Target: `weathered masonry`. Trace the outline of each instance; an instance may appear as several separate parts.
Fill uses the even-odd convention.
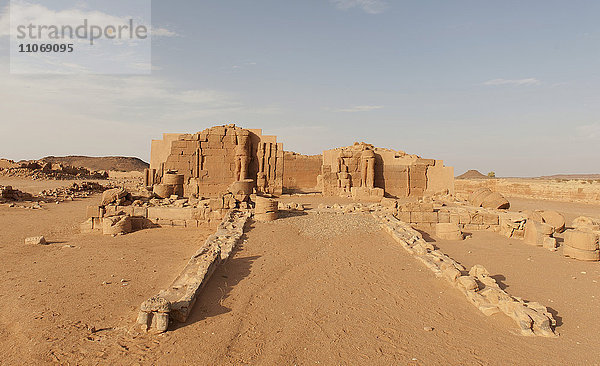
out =
[[[329,196],[344,196],[377,200],[385,196],[398,198],[409,197],[420,197],[442,193],[454,193],[454,176],[453,167],[445,167],[442,160],[425,159],[399,151],[375,147],[365,143],[357,143],[353,145],[324,151],[322,155],[309,156],[283,151],[283,143],[278,143],[276,137],[263,135],[260,129],[246,129],[230,125],[213,127],[194,134],[164,134],[162,140],[153,140],[152,145],[150,169],[146,173],[146,187],[154,187],[154,192],[163,198],[173,194],[186,197],[217,197],[232,190],[254,191],[259,194],[281,195],[284,191],[317,191]]]

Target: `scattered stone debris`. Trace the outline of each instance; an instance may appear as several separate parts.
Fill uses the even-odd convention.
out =
[[[305,209],[303,205],[299,203],[291,202],[285,203],[279,202],[278,207],[279,210],[298,211],[304,211]]]
[[[131,196],[125,189],[121,187],[109,189],[103,192],[102,197],[101,206],[106,206],[106,205],[115,203],[117,205],[121,205],[125,206],[132,203],[132,200],[126,198],[131,198]]]
[[[95,182],[89,182],[85,181],[80,183],[74,183],[69,186],[45,190],[40,192],[40,196],[45,198],[66,199],[83,198],[88,197],[93,194],[103,192],[107,187],[103,185]]]
[[[48,244],[44,236],[37,236],[33,237],[29,237],[25,239],[25,244],[30,245],[46,245]]]
[[[81,167],[75,167],[67,165],[47,162],[40,160],[38,161],[29,161],[18,163],[18,166],[14,166],[3,169],[0,169],[0,176],[9,177],[23,177],[35,180],[61,180],[84,179],[108,179],[108,173],[106,172],[91,171],[88,169]]]
[[[566,227],[565,219],[563,215],[555,211],[549,210],[545,211],[539,210],[528,210],[523,212],[527,215],[529,220],[541,223],[548,225],[552,228],[552,233],[563,233]]]
[[[468,200],[473,206],[478,207],[482,207],[492,209],[506,209],[510,208],[510,204],[508,200],[502,195],[500,193],[494,192],[487,188],[482,188],[475,191],[469,196]]]
[[[0,203],[9,203],[9,207],[15,207],[37,209],[42,209],[44,203],[53,202],[57,204],[61,201],[88,197],[93,194],[104,191],[106,188],[101,184],[93,182],[83,182],[79,183],[74,183],[68,186],[45,190],[36,195],[21,191],[10,186],[0,186]],[[29,205],[15,205],[14,202],[23,202],[31,204]]]

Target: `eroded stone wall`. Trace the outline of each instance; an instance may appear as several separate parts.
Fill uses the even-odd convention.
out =
[[[321,170],[323,159],[322,155],[315,155],[309,156],[286,151],[284,154],[284,164],[283,185],[285,189],[292,190],[308,191],[316,189],[318,181],[318,177],[321,173]]]
[[[469,193],[475,191],[480,188],[487,188],[494,192],[498,192],[507,197],[516,197],[542,199],[553,200],[568,202],[577,202],[600,203],[600,181],[588,180],[563,180],[541,179],[528,179],[508,178],[506,179],[456,179],[455,185],[457,193]]]

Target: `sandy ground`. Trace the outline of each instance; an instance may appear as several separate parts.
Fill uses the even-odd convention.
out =
[[[85,218],[85,206],[99,202],[98,196],[84,200],[45,205],[41,211],[0,206],[0,257],[2,261],[0,268],[0,364],[13,365],[53,363],[70,364],[103,364],[125,360],[128,365],[137,359],[137,353],[144,353],[156,341],[151,338],[134,336],[128,333],[141,302],[168,285],[196,250],[216,228],[206,226],[199,229],[150,229],[115,238],[94,234],[79,234],[79,225]],[[25,236],[44,235],[51,244],[46,246],[28,246],[23,243]],[[14,185],[18,188],[44,189],[55,185],[55,181]]]
[[[28,210],[0,205],[0,257],[2,261],[0,283],[0,363],[9,365],[54,363],[63,364],[271,365],[275,364],[372,365],[408,364],[421,365],[589,365],[600,364],[600,340],[598,336],[599,264],[574,261],[549,251],[490,233],[475,233],[472,239],[461,242],[435,241],[436,246],[465,265],[482,264],[505,286],[510,294],[546,304],[558,316],[560,337],[556,339],[521,337],[513,321],[500,314],[486,318],[459,293],[405,252],[367,215],[299,214],[268,223],[253,223],[229,262],[218,268],[200,297],[187,323],[174,325],[169,332],[155,337],[130,331],[139,303],[169,284],[214,228],[206,226],[199,229],[150,229],[115,238],[94,234],[78,234],[78,225],[84,218],[85,207],[98,201],[94,198],[44,206],[44,210]],[[44,234],[52,243],[47,246],[24,246],[23,237]],[[513,208],[542,207],[543,203],[513,201]],[[319,197],[287,197],[291,201],[319,204]],[[561,206],[565,212],[578,213],[580,206]],[[20,190],[27,184],[12,184]]]

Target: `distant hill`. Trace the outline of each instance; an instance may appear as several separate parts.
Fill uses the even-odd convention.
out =
[[[470,170],[461,175],[456,177],[456,179],[489,179],[489,177],[483,174],[476,170]]]
[[[39,160],[41,160],[52,163],[57,163],[79,167],[84,167],[88,169],[97,171],[102,170],[109,171],[107,170],[120,171],[142,171],[150,166],[149,164],[138,158],[134,157],[117,157],[113,156],[109,157],[68,156],[61,157],[48,156]]]

